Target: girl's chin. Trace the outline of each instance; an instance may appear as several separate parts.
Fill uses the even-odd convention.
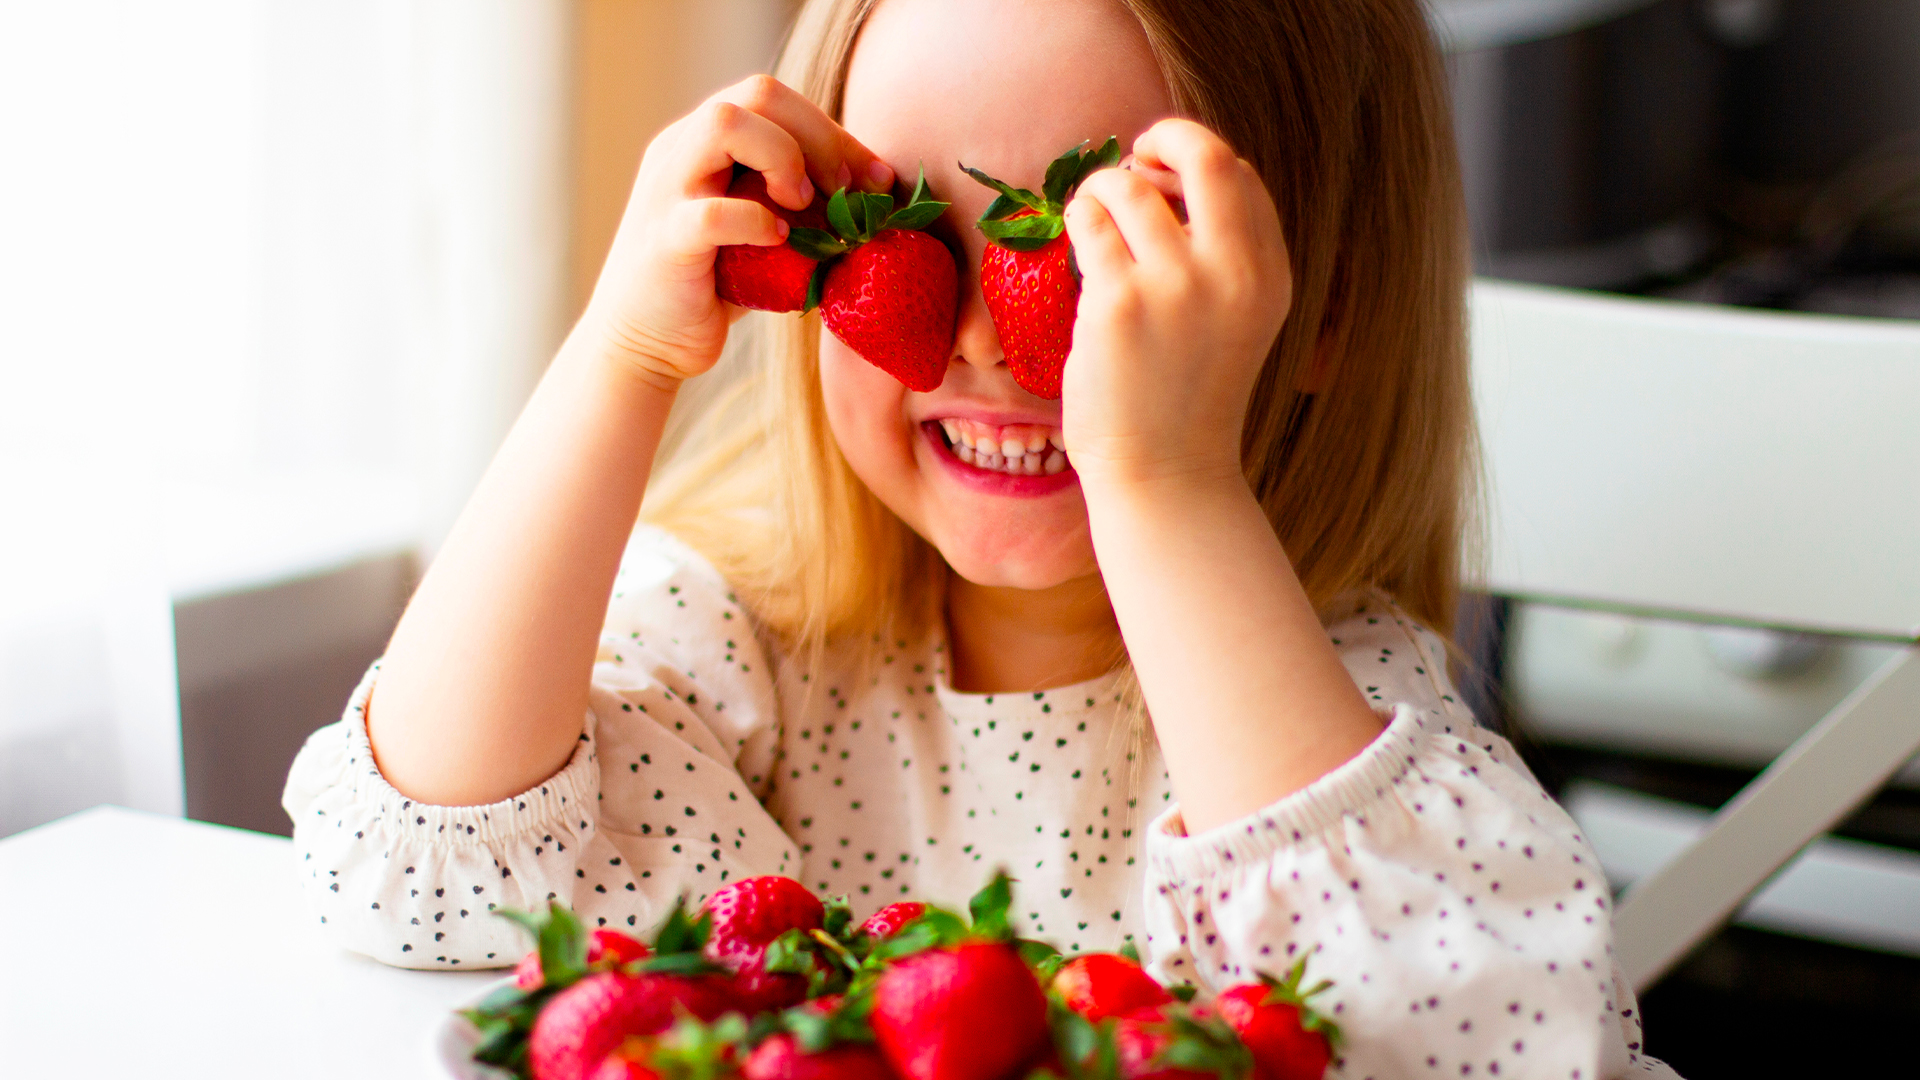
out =
[[[1083,540],[1072,549],[1053,548],[1035,551],[1029,544],[999,544],[983,538],[937,537],[933,543],[954,573],[973,585],[1038,591],[1056,587],[1097,572],[1090,544],[1085,543],[1085,529],[1083,524],[1075,533]]]

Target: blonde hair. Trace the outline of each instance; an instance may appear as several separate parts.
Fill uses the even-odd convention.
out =
[[[1246,477],[1317,609],[1358,587],[1377,586],[1443,637],[1451,633],[1475,456],[1465,343],[1466,229],[1440,58],[1417,0],[1122,0],[1143,26],[1177,110],[1215,130],[1260,172],[1278,205],[1293,261],[1293,307],[1257,381],[1242,430]],[[777,643],[816,668],[828,641],[901,641],[927,633],[942,614],[947,568],[937,551],[890,512],[850,470],[828,427],[818,370],[819,319],[755,316],[740,376],[704,406],[653,484],[644,518],[675,533],[711,560]],[[838,118],[855,39],[877,0],[810,0],[798,15],[775,73]],[[1314,394],[1299,392],[1322,349],[1331,366]]]

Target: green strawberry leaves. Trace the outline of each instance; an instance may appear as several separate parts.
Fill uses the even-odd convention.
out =
[[[1301,1029],[1309,1031],[1317,1031],[1326,1038],[1330,1046],[1338,1047],[1343,1035],[1331,1019],[1312,1008],[1309,999],[1327,990],[1334,984],[1329,980],[1321,980],[1305,990],[1300,989],[1305,976],[1306,958],[1302,957],[1288,972],[1284,979],[1277,979],[1265,972],[1255,972],[1269,991],[1262,1000],[1263,1005],[1282,1004],[1297,1008]]]
[[[588,973],[588,931],[571,910],[557,902],[550,902],[546,911],[524,912],[507,908],[494,908],[493,914],[508,919],[529,933],[539,954],[544,985],[563,989]]]
[[[1054,1043],[1069,1080],[1119,1080],[1119,1058],[1113,1023],[1109,1020],[1096,1025],[1057,1001],[1051,1001],[1049,1007],[1049,1022],[1052,1029]],[[1041,1069],[1029,1080],[1053,1080],[1052,1074]]]
[[[1088,141],[1076,145],[1048,165],[1040,194],[1011,186],[979,170],[959,165],[968,176],[999,193],[975,225],[990,240],[1013,251],[1036,251],[1064,232],[1063,210],[1066,203],[1086,177],[1099,169],[1116,165],[1122,156],[1117,138],[1111,136],[1095,150],[1087,151]]]
[[[888,229],[924,230],[943,214],[951,204],[931,198],[923,167],[906,204],[896,209],[894,197],[888,194],[863,192],[843,188],[830,196],[826,211],[831,230],[799,226],[790,230],[787,245],[817,263],[809,283],[803,312],[812,311],[821,301],[828,264]]]
[[[1150,1064],[1151,1069],[1169,1068],[1213,1073],[1222,1080],[1242,1080],[1252,1073],[1253,1059],[1250,1051],[1224,1021],[1214,1015],[1200,1018],[1186,1012],[1172,1012],[1166,1021],[1172,1028],[1172,1037]]]

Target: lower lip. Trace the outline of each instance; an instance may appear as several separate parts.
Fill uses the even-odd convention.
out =
[[[1016,475],[994,470],[980,469],[959,459],[947,444],[939,424],[929,421],[922,424],[923,435],[935,456],[960,483],[987,494],[1012,497],[1037,497],[1051,494],[1077,484],[1077,476],[1071,464],[1056,474]]]

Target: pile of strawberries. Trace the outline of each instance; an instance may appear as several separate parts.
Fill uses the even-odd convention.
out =
[[[797,212],[771,201],[762,175],[742,168],[728,189],[729,197],[759,202],[790,226],[786,245],[768,247],[740,245],[721,247],[715,259],[716,291],[727,302],[773,312],[820,311],[824,325],[853,350],[915,391],[932,391],[944,380],[954,335],[958,296],[957,263],[948,247],[926,231],[951,204],[931,199],[923,171],[906,204],[897,208],[891,195],[842,190]],[[1118,139],[1110,138],[1095,151],[1077,145],[1047,166],[1042,193],[1014,188],[973,168],[964,171],[999,194],[975,225],[990,241],[981,268],[981,290],[1015,382],[1038,396],[1057,400],[1077,310],[1080,275],[1064,230],[1063,207],[1088,174],[1119,162]]]
[[[1233,987],[1208,1004],[1195,1003],[1191,987],[1165,988],[1146,974],[1130,952],[1063,955],[1045,943],[1016,937],[1008,920],[1012,883],[999,875],[970,902],[970,918],[920,902],[891,904],[856,926],[844,901],[823,902],[795,880],[771,876],[743,880],[716,891],[694,917],[677,907],[649,944],[608,928],[589,932],[560,904],[538,913],[500,911],[533,934],[537,948],[518,965],[514,980],[462,1014],[479,1030],[473,1058],[533,1080],[1309,1080],[1323,1075],[1339,1033],[1306,1002],[1328,984],[1301,991],[1304,961],[1286,976]]]

